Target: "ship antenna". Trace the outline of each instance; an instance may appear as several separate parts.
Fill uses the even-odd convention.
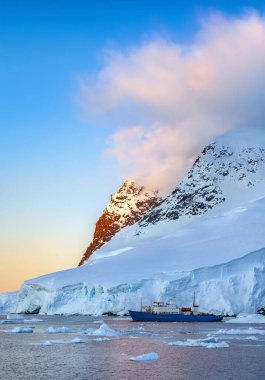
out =
[[[194,308],[196,304],[195,301],[195,292],[194,290],[193,299],[193,306]]]

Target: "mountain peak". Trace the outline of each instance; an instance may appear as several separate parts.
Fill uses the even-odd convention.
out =
[[[188,218],[206,213],[210,209],[226,200],[243,197],[247,197],[251,187],[258,186],[260,182],[264,182],[265,166],[265,154],[264,133],[251,133],[240,130],[236,130],[219,137],[214,141],[206,146],[196,160],[193,166],[181,183],[161,202],[143,217],[139,224],[140,227],[146,227],[149,223],[155,224],[162,220],[176,220],[184,217]]]
[[[80,267],[92,254],[96,250],[102,246],[107,242],[118,232],[123,228],[138,222],[147,211],[148,211],[161,200],[158,195],[158,191],[148,191],[142,186],[138,186],[134,180],[126,180],[122,185],[117,192],[111,195],[109,205],[107,205],[97,222],[95,228],[93,239],[83,256],[79,264]]]

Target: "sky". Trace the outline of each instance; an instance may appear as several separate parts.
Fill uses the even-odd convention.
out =
[[[76,266],[92,237],[95,223],[113,193],[128,176],[153,188],[158,185],[165,195],[185,174],[202,148],[211,138],[241,124],[260,125],[265,118],[264,111],[265,25],[264,21],[265,7],[263,1],[186,1],[156,0],[54,1],[0,0],[0,256],[0,292],[16,290],[26,280],[43,274]]]

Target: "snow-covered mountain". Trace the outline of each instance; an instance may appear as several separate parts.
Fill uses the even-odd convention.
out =
[[[40,308],[42,313],[85,313],[98,314],[110,311],[123,314],[128,308],[137,308],[142,297],[144,303],[149,303],[158,298],[164,300],[174,295],[180,305],[191,303],[192,293],[196,290],[198,302],[203,310],[242,312],[252,312],[265,304],[265,147],[264,133],[254,130],[247,132],[238,129],[218,138],[204,149],[185,178],[170,195],[144,215],[139,222],[123,228],[109,241],[100,248],[80,267],[47,275],[25,282],[17,295],[17,302],[12,304],[13,310],[17,312],[29,311]],[[0,299],[0,311],[6,309],[9,304],[6,297]]]
[[[242,139],[243,131],[237,133],[233,132],[219,138],[205,147],[186,177],[176,188],[176,189],[157,206],[144,216],[139,224],[140,227],[144,227],[150,224],[156,224],[163,220],[175,220],[180,219],[186,216],[194,216],[203,214],[218,204],[222,203],[227,199],[238,197],[238,191],[246,193],[249,193],[252,198],[252,192],[249,192],[249,187],[254,187],[264,180],[265,166],[265,150],[258,138],[247,135]]]
[[[137,186],[134,181],[125,181],[125,182],[116,193],[111,195],[110,203],[104,210],[97,222],[95,228],[93,239],[83,256],[79,264],[81,265],[90,257],[93,252],[101,247],[120,231],[123,228],[138,222],[140,218],[156,204],[161,200],[158,195],[158,191],[148,191],[142,186]]]

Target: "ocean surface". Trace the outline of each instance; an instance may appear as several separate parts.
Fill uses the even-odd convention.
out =
[[[217,323],[144,323],[132,322],[127,318],[107,317],[69,316],[35,316],[24,316],[25,320],[17,321],[11,324],[0,324],[0,380],[59,379],[64,380],[138,379],[192,380],[205,379],[219,379],[226,380],[233,379],[265,379],[265,325]],[[132,361],[130,358],[149,353],[158,353],[158,360],[152,361]],[[18,332],[25,328],[33,333]],[[0,316],[0,321],[6,319],[6,316]],[[178,345],[167,345],[172,342]]]

